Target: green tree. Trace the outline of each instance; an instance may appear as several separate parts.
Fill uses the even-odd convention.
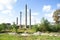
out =
[[[5,32],[7,28],[7,25],[4,23],[3,23],[0,25]]]
[[[60,16],[57,15],[60,15],[60,9],[59,9],[55,11],[54,10],[53,17],[54,21],[57,23],[59,23],[59,21],[58,21],[60,17]]]
[[[57,24],[58,28],[57,27],[59,33],[60,31],[60,24]]]
[[[4,30],[3,29],[3,28],[0,23],[0,31]]]
[[[14,29],[16,33],[17,31],[17,26],[14,22],[12,26],[13,27],[13,31]]]
[[[50,23],[48,20],[43,17],[41,21],[41,23],[39,29],[41,31],[46,32],[44,31],[49,31]]]
[[[40,31],[38,29],[38,25],[36,24],[32,26],[32,29],[36,31]]]

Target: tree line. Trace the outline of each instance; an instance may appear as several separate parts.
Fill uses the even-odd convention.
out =
[[[60,32],[60,24],[51,24],[47,19],[43,18],[42,17],[41,23],[40,23],[38,27],[37,25],[37,31],[45,32],[49,31],[47,32]]]
[[[45,32],[60,32],[60,24],[58,20],[59,20],[60,16],[58,16],[60,13],[60,9],[55,11],[54,10],[53,17],[54,21],[55,19],[55,23],[53,24],[51,24],[48,20],[43,17],[41,20],[41,24],[40,22],[39,27],[38,24],[32,25],[31,24],[31,29],[38,31]],[[0,25],[0,32],[5,31],[12,31],[17,32],[18,28],[19,30],[18,24],[17,26],[14,22],[13,25],[4,23],[3,23],[1,24]],[[25,25],[22,25],[23,30],[24,29],[23,26]],[[28,26],[29,28],[29,25]]]
[[[33,29],[37,31],[45,32],[49,31],[47,32],[60,32],[60,24],[51,24],[47,19],[43,18],[42,18],[41,22],[38,27],[38,24],[33,25],[31,26],[32,28],[30,29]],[[15,30],[16,33],[18,28],[19,29],[17,25],[14,23],[12,24],[14,25],[7,25],[6,23],[2,23],[1,25],[0,23],[0,32],[3,31],[8,31]]]

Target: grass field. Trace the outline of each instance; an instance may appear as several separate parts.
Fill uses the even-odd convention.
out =
[[[24,36],[26,37],[18,35],[14,35],[4,34],[0,34],[0,40],[60,40],[60,37],[50,36]]]

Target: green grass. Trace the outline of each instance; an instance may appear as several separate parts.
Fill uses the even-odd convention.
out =
[[[19,29],[16,31],[24,33],[25,31],[29,33],[33,33],[37,31],[34,29]]]
[[[27,36],[23,37],[25,36],[16,35],[12,35],[4,34],[0,34],[0,40],[60,40],[60,37],[50,36]]]

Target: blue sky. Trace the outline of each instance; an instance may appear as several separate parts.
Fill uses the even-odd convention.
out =
[[[24,16],[25,17],[24,13],[25,15],[24,9],[25,11],[25,4],[27,4],[28,8],[27,12],[28,10],[28,18],[27,16],[28,20],[27,18],[28,22],[29,25],[29,9],[31,9],[32,13],[32,19],[31,17],[32,21],[32,24],[39,23],[40,23],[40,22],[43,16],[44,17],[47,19],[49,20],[47,21],[53,22],[53,18],[52,17],[53,13],[55,10],[60,8],[60,0],[0,0],[0,23],[11,23],[16,22],[16,17],[20,18],[19,17],[19,14],[21,10],[22,12],[22,24],[26,23],[25,22],[24,20],[25,20]]]

